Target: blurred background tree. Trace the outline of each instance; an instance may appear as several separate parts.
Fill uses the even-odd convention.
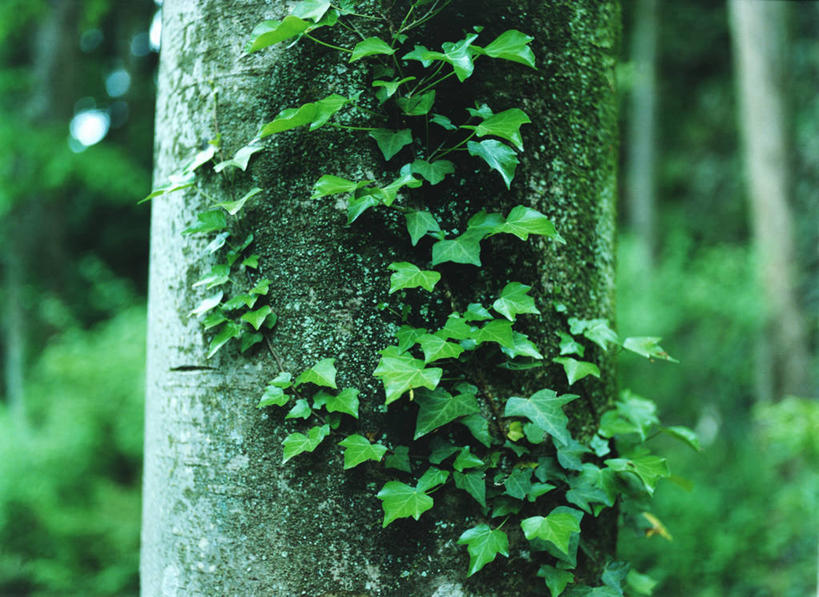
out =
[[[622,531],[622,556],[659,581],[654,595],[720,597],[804,596],[816,593],[819,472],[819,192],[819,3],[762,1],[782,11],[775,76],[783,104],[784,187],[792,218],[791,244],[792,300],[801,313],[804,348],[791,357],[805,377],[803,393],[787,397],[773,370],[770,283],[760,274],[766,251],[754,238],[750,193],[742,141],[732,34],[727,4],[710,0],[623,0],[625,33],[620,83],[623,93],[623,187],[618,326],[624,335],[658,335],[681,365],[651,364],[623,356],[620,384],[659,402],[666,422],[695,426],[706,449],[698,454],[669,442],[672,471],[693,485],[687,492],[671,482],[659,486],[653,511],[674,538],[667,541],[636,519],[650,533]],[[135,204],[150,188],[154,79],[160,29],[153,0],[3,0],[0,4],[0,213],[2,217],[2,334],[0,346],[4,372],[0,421],[0,590],[2,596],[137,595],[148,209]],[[649,189],[648,211],[639,212],[638,188]]]

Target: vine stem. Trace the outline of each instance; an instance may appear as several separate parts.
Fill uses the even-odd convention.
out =
[[[343,52],[352,54],[352,50],[326,42],[317,38],[313,36],[308,33],[304,33],[303,35],[314,42],[332,49]]]
[[[346,125],[341,124],[332,122],[328,122],[327,124],[334,127],[347,130],[370,131],[377,130],[377,127],[361,127]]]
[[[417,92],[420,94],[434,87],[443,81],[447,79],[456,74],[453,69],[453,71],[449,73],[427,85]]]
[[[460,142],[454,146],[439,153],[440,150],[437,150],[430,156],[429,161],[432,161],[437,158],[440,158],[454,151],[459,149],[475,136],[477,131],[473,130],[471,134]]]

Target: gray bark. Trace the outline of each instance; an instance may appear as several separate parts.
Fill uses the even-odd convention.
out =
[[[394,476],[376,467],[343,473],[339,451],[332,445],[282,466],[281,440],[293,429],[279,414],[254,408],[265,385],[279,371],[275,359],[261,350],[245,356],[226,349],[208,362],[200,325],[186,315],[203,296],[190,286],[209,266],[202,254],[207,240],[179,236],[211,202],[200,193],[184,191],[155,200],[152,211],[145,467],[141,577],[145,596],[249,595],[492,596],[529,594],[542,588],[519,551],[467,581],[465,549],[454,544],[463,526],[446,522],[448,513],[474,517],[479,512],[453,495],[436,494],[436,507],[419,521],[399,521],[382,530],[377,488]],[[530,333],[548,354],[555,354],[556,330],[566,323],[551,317],[550,300],[559,298],[577,317],[613,317],[613,271],[616,117],[612,76],[619,29],[617,4],[595,0],[515,3],[514,7],[488,1],[458,3],[443,28],[446,41],[468,24],[488,24],[487,40],[500,24],[535,33],[539,72],[482,62],[477,72],[489,82],[468,87],[469,92],[499,108],[520,104],[537,124],[524,133],[528,148],[508,199],[495,175],[483,174],[436,187],[436,197],[424,197],[442,211],[451,197],[461,197],[457,213],[473,213],[485,205],[497,211],[521,202],[548,213],[568,242],[564,248],[544,241],[487,244],[484,272],[452,285],[453,302],[475,300],[467,286],[494,293],[509,280],[534,280],[545,317]],[[402,425],[401,415],[378,415],[384,394],[371,376],[379,349],[392,342],[393,317],[374,306],[387,299],[388,262],[420,259],[406,241],[402,223],[370,213],[349,228],[336,201],[309,201],[310,189],[321,173],[376,177],[383,166],[368,141],[328,128],[313,134],[294,132],[276,136],[252,166],[252,182],[266,191],[238,226],[254,233],[264,276],[272,280],[270,303],[280,319],[269,340],[285,368],[295,373],[326,357],[337,357],[340,387],[357,386],[362,392],[362,429],[376,432]],[[284,1],[165,0],[156,127],[156,182],[161,182],[218,131],[230,155],[281,109],[350,89],[363,74],[334,53],[301,43],[293,48],[276,47],[248,57],[242,51],[253,25],[265,18],[281,18],[287,9]],[[585,384],[588,399],[574,404],[572,426],[579,437],[594,431],[601,410],[612,401],[614,384],[611,357],[595,353],[604,381]],[[592,555],[580,574],[597,574],[615,542],[613,517],[603,515],[584,526]],[[227,192],[212,174],[202,184],[211,197]],[[547,370],[548,386],[566,392],[559,369]],[[543,374],[524,378],[522,392],[546,385]],[[475,162],[462,160],[460,172],[476,171]]]
[[[769,345],[762,352],[768,355],[769,363],[762,365],[770,368],[769,386],[761,390],[761,399],[778,399],[787,394],[801,395],[808,392],[809,357],[805,322],[796,292],[796,266],[792,220],[789,203],[790,182],[782,84],[782,52],[784,41],[784,3],[755,0],[733,0],[729,3],[736,64],[737,89],[745,151],[745,164],[751,208],[752,227],[759,259],[760,277],[767,303],[768,321],[765,341]]]

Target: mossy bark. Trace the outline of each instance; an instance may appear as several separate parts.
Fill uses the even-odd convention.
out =
[[[400,321],[377,305],[388,299],[388,264],[399,259],[421,263],[429,259],[429,244],[410,247],[402,221],[372,210],[352,226],[345,226],[344,206],[333,199],[309,200],[312,185],[322,173],[379,179],[386,166],[367,137],[326,128],[314,133],[291,132],[273,137],[267,150],[253,160],[250,175],[229,185],[209,173],[197,189],[160,198],[153,204],[142,580],[144,595],[379,595],[492,596],[541,594],[545,591],[513,532],[512,558],[499,560],[471,579],[465,579],[467,555],[454,541],[480,512],[456,495],[436,493],[436,507],[418,521],[400,520],[381,531],[380,503],[373,495],[391,474],[374,465],[343,473],[340,451],[332,444],[282,466],[282,440],[294,427],[279,415],[254,408],[264,387],[282,366],[294,374],[323,358],[336,357],[339,386],[360,388],[363,432],[401,434],[407,420],[400,404],[383,416],[383,392],[371,373]],[[523,135],[527,148],[510,193],[472,157],[457,159],[458,175],[419,198],[450,227],[463,229],[467,217],[482,207],[505,212],[515,204],[529,205],[550,215],[566,242],[485,240],[482,269],[449,271],[451,301],[412,306],[436,322],[452,308],[495,295],[509,280],[533,284],[543,316],[526,330],[546,354],[556,354],[556,330],[566,328],[565,317],[553,313],[551,301],[560,300],[574,317],[613,317],[614,203],[617,144],[613,65],[619,29],[618,4],[599,0],[509,3],[458,1],[426,31],[429,47],[459,38],[461,29],[484,24],[486,41],[508,27],[533,33],[539,71],[483,59],[472,84],[441,88],[441,111],[455,108],[462,97],[489,103],[497,111],[518,105],[533,118]],[[284,1],[165,0],[157,114],[156,177],[158,183],[218,133],[229,156],[280,110],[333,93],[348,95],[367,83],[363,68],[324,48],[301,43],[248,56],[242,50],[255,23],[287,13]],[[280,320],[269,336],[275,357],[266,348],[241,356],[231,347],[206,361],[206,340],[197,322],[186,315],[203,295],[191,286],[211,265],[202,251],[208,240],[179,235],[214,198],[242,192],[255,185],[265,189],[236,226],[253,233],[263,275],[271,280],[270,304]],[[568,407],[576,437],[589,437],[615,389],[610,355],[593,354],[602,371],[601,381],[587,378],[571,389],[585,397]],[[613,516],[583,522],[590,551],[581,560],[581,577],[592,578],[613,552],[615,532]],[[514,380],[519,396],[543,387],[568,392],[561,368],[546,368]],[[487,383],[501,391],[514,382],[494,373]]]

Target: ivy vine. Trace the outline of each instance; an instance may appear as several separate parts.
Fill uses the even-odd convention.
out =
[[[447,485],[465,493],[479,505],[484,516],[478,524],[464,524],[458,543],[467,549],[469,577],[511,550],[506,528],[518,524],[540,568],[537,573],[553,597],[573,584],[583,517],[596,516],[619,501],[653,534],[668,535],[661,522],[647,512],[646,500],[669,471],[665,459],[651,453],[645,443],[659,433],[667,433],[699,449],[696,437],[688,428],[660,426],[654,403],[625,391],[602,419],[598,431],[585,442],[571,436],[563,407],[580,397],[543,388],[530,395],[501,399],[479,389],[480,380],[466,378],[464,365],[477,360],[516,370],[538,367],[549,361],[562,366],[570,388],[587,376],[601,377],[599,368],[583,356],[592,343],[604,351],[624,349],[647,358],[673,361],[654,337],[620,339],[605,319],[578,319],[562,303],[551,303],[552,316],[565,318],[564,330],[559,332],[559,354],[546,356],[518,325],[520,319],[542,313],[524,280],[499,287],[493,304],[470,303],[464,311],[453,310],[442,326],[400,325],[394,343],[384,348],[373,375],[383,384],[386,406],[408,400],[418,406],[412,445],[400,445],[394,437],[350,433],[359,417],[359,389],[337,387],[335,358],[324,358],[296,376],[282,369],[268,384],[257,406],[284,408],[284,417],[300,426],[283,441],[283,462],[312,451],[332,437],[343,451],[344,470],[372,461],[404,474],[385,483],[375,496],[382,503],[384,528],[400,518],[418,519],[435,506],[434,492]],[[495,235],[508,235],[526,243],[531,235],[566,243],[547,216],[523,204],[504,213],[471,213],[459,234],[451,233],[411,195],[416,188],[437,185],[456,172],[455,164],[445,158],[454,152],[465,152],[499,175],[509,190],[524,147],[521,128],[533,122],[518,106],[497,112],[485,103],[467,108],[463,119],[435,112],[439,84],[453,77],[463,83],[483,60],[508,61],[515,68],[537,68],[530,35],[511,28],[480,46],[481,27],[435,50],[410,42],[410,33],[448,7],[450,0],[414,0],[397,26],[382,15],[360,14],[350,1],[302,0],[284,19],[260,23],[253,31],[249,53],[283,42],[306,41],[326,46],[370,66],[370,86],[349,97],[334,94],[282,111],[231,158],[213,164],[214,171],[228,177],[245,172],[253,155],[264,149],[264,138],[296,129],[334,127],[369,136],[394,172],[390,180],[356,180],[338,172],[324,174],[314,183],[313,200],[339,195],[345,199],[348,226],[369,209],[396,210],[403,215],[413,248],[426,236],[433,240],[429,254],[418,253],[416,262],[389,263],[389,293],[447,293],[438,265],[449,263],[481,267],[481,242]],[[212,203],[183,234],[208,235],[206,252],[219,260],[194,286],[209,291],[190,315],[198,317],[210,338],[209,358],[233,340],[243,352],[266,340],[265,331],[276,325],[276,316],[265,302],[271,282],[259,274],[259,256],[252,253],[253,234],[235,240],[228,221],[262,190],[254,187],[237,200]],[[652,582],[621,562],[609,562],[597,587],[574,587],[577,595],[623,595],[623,582],[634,594],[649,594]],[[197,186],[196,171],[222,153],[218,138],[147,198]],[[321,31],[340,26],[361,40],[350,48],[325,41]],[[435,146],[412,133],[418,121],[437,128]],[[362,34],[374,24],[388,24],[382,37]],[[547,493],[554,508],[531,516]],[[403,126],[387,128],[388,114],[399,114]],[[366,122],[351,121],[349,113],[372,115]],[[468,436],[451,433],[455,424],[465,427]]]

